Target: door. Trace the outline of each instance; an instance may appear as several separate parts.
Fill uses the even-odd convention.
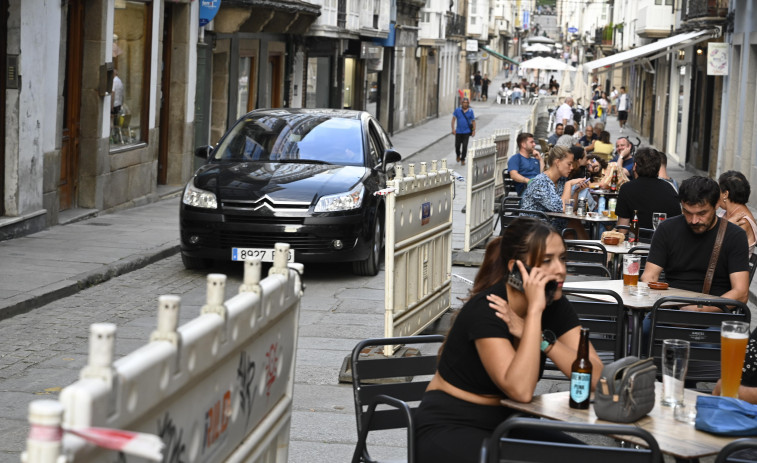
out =
[[[173,5],[166,2],[164,10],[162,54],[161,99],[160,114],[160,121],[158,163],[158,171],[157,180],[159,185],[165,185],[167,182],[167,169],[169,145],[170,106],[171,96],[171,72],[172,50],[173,20]]]
[[[282,86],[283,78],[282,65],[283,59],[282,55],[269,55],[269,83],[271,91],[270,93],[271,97],[270,106],[272,108],[278,108],[282,106]]]
[[[0,142],[0,159],[0,166],[5,166],[5,109],[6,103],[5,99],[6,89],[6,79],[0,77]],[[7,38],[8,6],[8,0],[0,0],[0,25],[3,25],[0,29],[0,63],[6,63]],[[5,170],[3,167],[0,171],[0,216],[5,215],[5,199],[4,195],[5,189]]]
[[[59,200],[59,209],[62,211],[76,206],[79,146],[79,136],[82,72],[83,0],[72,0],[68,2],[66,65],[64,88],[64,109],[62,133],[60,176],[58,188]]]

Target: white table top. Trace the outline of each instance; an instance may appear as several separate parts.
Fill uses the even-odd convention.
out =
[[[569,219],[575,219],[583,221],[592,222],[607,223],[616,222],[617,218],[606,217],[600,214],[593,218],[588,216],[578,216],[574,214],[566,214],[562,212],[545,212],[545,214],[549,216],[562,218]]]
[[[608,289],[616,292],[621,298],[625,306],[632,309],[643,310],[650,310],[656,301],[663,297],[670,296],[691,297],[712,298],[713,296],[686,290],[674,288],[669,288],[665,290],[656,290],[649,288],[647,295],[639,296],[630,294],[629,287],[623,285],[623,279],[616,280],[600,280],[565,282],[563,287],[568,288]],[[610,302],[614,302],[615,300],[606,296],[593,294],[585,294],[585,298],[605,301]],[[640,281],[639,285],[648,287],[646,283]]]
[[[640,243],[636,245],[626,248],[624,242],[620,243],[616,245],[609,245],[604,243],[600,240],[580,240],[584,241],[602,244],[608,252],[615,254],[625,254],[629,252],[632,247],[639,247],[649,249],[649,244]]]

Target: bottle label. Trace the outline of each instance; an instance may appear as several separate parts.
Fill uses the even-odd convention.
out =
[[[591,373],[582,373],[574,372],[571,374],[570,391],[570,396],[573,401],[577,403],[585,402],[590,394],[590,389]]]

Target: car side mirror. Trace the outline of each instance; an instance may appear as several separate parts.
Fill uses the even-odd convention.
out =
[[[213,147],[209,145],[205,145],[207,146],[203,146],[196,148],[195,152],[195,156],[198,157],[208,160],[211,156],[213,151]]]
[[[384,170],[391,163],[399,162],[402,158],[399,152],[395,150],[390,148],[390,149],[385,150],[383,158],[382,167]]]

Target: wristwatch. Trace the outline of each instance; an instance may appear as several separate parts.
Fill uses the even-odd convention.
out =
[[[553,346],[556,341],[556,336],[552,331],[548,330],[543,330],[542,335],[542,340],[540,346],[540,350],[545,353]]]

